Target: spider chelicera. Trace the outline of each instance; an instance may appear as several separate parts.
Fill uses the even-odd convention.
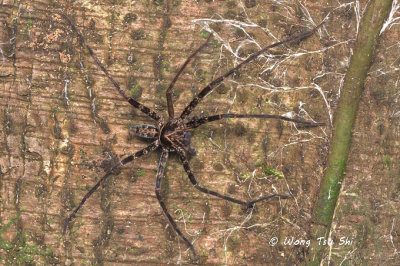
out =
[[[193,254],[195,260],[199,259],[193,245],[186,237],[179,228],[169,212],[163,200],[161,193],[161,183],[164,176],[167,161],[169,153],[173,152],[177,153],[192,185],[198,190],[204,193],[209,194],[240,205],[247,209],[253,207],[255,203],[275,197],[286,198],[290,198],[291,196],[278,194],[274,194],[266,196],[247,202],[224,195],[199,185],[190,167],[187,154],[195,155],[196,151],[190,144],[191,134],[192,130],[206,123],[226,118],[251,118],[266,119],[270,118],[288,121],[312,127],[325,125],[325,123],[318,123],[285,117],[285,116],[266,114],[238,114],[230,113],[199,117],[188,117],[191,113],[204,97],[226,78],[231,75],[240,68],[271,48],[287,43],[300,41],[312,35],[323,23],[320,24],[310,31],[293,36],[281,41],[268,46],[251,55],[235,67],[225,73],[212,81],[196,95],[179,116],[175,117],[172,96],[172,90],[175,83],[187,65],[196,54],[206,46],[210,38],[189,56],[179,70],[166,91],[168,114],[168,119],[166,119],[158,113],[141,103],[132,98],[127,96],[121,88],[118,82],[114,80],[95,54],[73,22],[63,12],[56,12],[68,23],[79,38],[82,45],[86,47],[96,64],[100,68],[115,87],[121,96],[135,108],[141,111],[155,121],[155,125],[149,124],[136,125],[133,130],[136,135],[142,138],[153,140],[148,146],[125,158],[111,168],[86,194],[82,199],[80,203],[66,219],[63,232],[65,234],[70,222],[75,218],[76,214],[86,201],[98,188],[109,177],[120,167],[132,161],[157,149],[161,149],[161,155],[156,177],[155,193],[161,207],[169,222],[175,231],[184,241]]]

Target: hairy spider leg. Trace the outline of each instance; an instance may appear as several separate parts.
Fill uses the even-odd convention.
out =
[[[170,223],[177,234],[181,237],[192,252],[194,256],[194,260],[198,260],[198,256],[195,250],[193,245],[185,236],[181,231],[172,217],[169,213],[169,212],[162,198],[161,191],[161,183],[165,173],[166,163],[167,163],[168,155],[169,154],[167,149],[163,149],[160,159],[157,173],[155,190],[156,196],[158,200],[160,205],[162,208],[164,213],[167,217]]]
[[[127,157],[123,159],[117,164],[112,167],[92,188],[88,191],[82,199],[80,203],[74,210],[65,220],[63,232],[63,234],[65,234],[68,226],[71,221],[75,218],[76,214],[90,196],[97,190],[100,185],[104,183],[107,178],[111,175],[112,175],[115,170],[124,165],[158,148],[160,144],[158,139],[146,147]]]
[[[210,39],[212,35],[213,34],[210,34],[206,41],[197,49],[189,56],[180,68],[176,75],[170,84],[166,92],[167,103],[168,109],[169,118],[172,119],[174,118],[174,111],[172,97],[172,91],[173,87],[181,74],[187,65],[195,55],[199,52],[206,46]]]
[[[76,34],[79,38],[81,43],[86,47],[90,54],[93,59],[97,65],[104,73],[114,86],[122,97],[126,100],[133,106],[156,121],[160,121],[162,119],[160,115],[146,106],[138,102],[132,98],[127,96],[121,88],[118,82],[114,80],[105,67],[100,61],[92,49],[87,43],[85,39],[81,33],[77,28],[70,18],[60,11],[56,13],[66,20]]]
[[[243,206],[247,209],[248,208],[252,208],[254,207],[254,203],[276,197],[284,198],[285,199],[290,198],[292,197],[288,195],[274,194],[258,198],[258,199],[248,202],[243,201],[224,195],[221,194],[212,190],[210,190],[199,185],[190,167],[189,162],[184,152],[180,149],[176,151],[178,152],[178,154],[186,172],[193,186],[201,192],[215,196],[231,202],[239,204]]]
[[[182,119],[186,118],[204,97],[214,89],[214,87],[220,83],[226,78],[231,75],[238,70],[244,65],[255,59],[260,55],[268,50],[272,48],[283,44],[302,40],[310,36],[314,33],[323,25],[324,21],[318,25],[310,31],[289,37],[284,40],[270,45],[251,55],[245,60],[243,61],[235,67],[225,73],[212,81],[205,87],[201,90],[199,94],[194,97],[194,98],[184,110],[180,116],[181,120]]]
[[[276,197],[279,197],[281,199],[288,199],[293,197],[289,195],[273,194],[272,194],[267,196],[266,196],[258,198],[258,199],[248,202],[246,208],[253,208],[255,203],[266,200]]]
[[[186,123],[186,126],[191,129],[197,128],[198,127],[203,124],[210,122],[215,121],[226,118],[254,118],[267,119],[269,118],[283,120],[293,122],[298,124],[302,124],[309,127],[323,126],[327,124],[323,122],[314,122],[297,119],[285,117],[285,116],[265,114],[238,114],[230,113],[228,114],[221,114],[210,116],[206,116],[198,118],[199,117],[194,117]]]

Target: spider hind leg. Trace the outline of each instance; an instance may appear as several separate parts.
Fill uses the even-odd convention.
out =
[[[161,185],[163,177],[164,179],[166,165],[167,163],[168,156],[168,152],[169,151],[164,148],[163,148],[159,163],[159,167],[158,167],[156,179],[155,192],[157,199],[159,203],[162,208],[163,212],[166,216],[174,230],[184,241],[185,243],[191,251],[194,257],[194,259],[196,262],[199,258],[195,250],[193,245],[185,236],[179,228],[178,226],[172,217],[169,212],[162,196]]]

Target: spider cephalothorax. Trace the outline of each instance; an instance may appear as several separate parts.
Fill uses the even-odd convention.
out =
[[[272,44],[251,55],[235,67],[212,81],[197,94],[182,112],[179,117],[175,117],[172,99],[172,89],[179,76],[190,61],[201,49],[205,47],[210,38],[193,53],[188,58],[179,70],[166,92],[168,112],[169,119],[164,123],[164,118],[159,114],[148,107],[127,96],[120,87],[119,83],[115,81],[94,53],[74,24],[67,16],[62,13],[57,13],[66,20],[78,36],[81,42],[87,49],[95,62],[115,87],[121,96],[135,108],[139,110],[155,121],[157,126],[150,124],[137,125],[132,128],[134,134],[142,138],[148,139],[152,141],[148,146],[123,159],[112,167],[86,194],[82,199],[80,203],[66,219],[64,226],[64,233],[65,233],[71,220],[73,219],[78,211],[99,186],[120,167],[142,156],[161,147],[161,155],[157,172],[155,186],[155,194],[164,213],[177,234],[184,240],[186,244],[191,250],[196,260],[198,258],[193,245],[184,235],[170,214],[163,200],[161,193],[161,183],[164,176],[169,153],[173,152],[177,153],[192,185],[198,190],[202,192],[243,206],[245,208],[252,208],[255,203],[275,197],[286,198],[290,198],[290,196],[277,194],[268,195],[249,201],[243,201],[217,192],[206,188],[200,185],[197,181],[190,167],[187,154],[195,155],[195,150],[191,145],[190,140],[192,135],[191,131],[203,124],[214,121],[227,118],[251,118],[266,119],[271,118],[294,122],[308,126],[321,126],[325,123],[316,123],[287,117],[278,115],[262,114],[236,114],[230,113],[199,117],[188,117],[191,113],[207,94],[209,93],[227,77],[231,75],[245,64],[250,62],[269,49],[286,43],[299,41],[313,34],[322,24],[322,23],[310,31],[294,36],[290,37],[285,40]]]
[[[160,141],[162,146],[169,149],[169,151],[184,150],[188,152],[194,156],[196,153],[195,149],[191,145],[190,141],[191,139],[192,133],[188,131],[188,127],[181,118],[175,119],[175,118],[167,121],[161,130]]]
[[[169,119],[166,123],[162,123],[158,126],[147,124],[143,124],[137,125],[132,127],[131,130],[135,135],[141,138],[150,139],[154,140],[158,139],[162,148],[168,149],[168,151],[173,152],[178,149],[183,150],[189,153],[190,155],[195,156],[196,152],[194,148],[190,144],[192,133],[188,131],[189,127],[184,123],[184,120],[179,118],[177,119]]]

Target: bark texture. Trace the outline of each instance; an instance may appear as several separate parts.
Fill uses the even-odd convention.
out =
[[[191,64],[176,84],[174,91],[175,113],[179,113],[202,87],[252,52],[275,41],[311,28],[329,13],[336,21],[328,20],[322,31],[303,42],[278,48],[246,67],[211,93],[193,115],[223,113],[254,113],[289,114],[331,124],[343,77],[347,68],[352,42],[356,36],[358,19],[355,5],[340,6],[334,1],[302,4],[259,0],[231,1],[185,1],[173,0],[135,1],[8,1],[0,1],[0,179],[1,262],[18,263],[33,261],[40,263],[85,264],[189,263],[191,254],[169,226],[155,197],[154,185],[159,153],[153,153],[126,166],[91,197],[79,212],[68,235],[62,236],[63,221],[83,196],[113,162],[146,146],[146,142],[129,134],[130,126],[153,122],[125,102],[95,64],[69,27],[52,11],[61,10],[73,20],[112,75],[133,98],[167,115],[165,91],[181,64],[205,39],[201,29],[214,31],[215,39]],[[287,244],[284,239],[308,239],[313,200],[323,172],[330,136],[330,127],[309,129],[278,121],[228,119],[195,129],[192,141],[198,155],[189,161],[200,183],[211,189],[247,200],[271,193],[292,194],[293,199],[258,203],[254,212],[247,212],[235,205],[200,193],[193,188],[176,156],[170,155],[163,190],[167,205],[182,230],[194,243],[202,263],[231,264],[298,264],[304,262],[307,245]],[[371,128],[381,129],[379,137],[383,141],[398,133],[398,125],[382,118],[382,126],[370,124]],[[382,100],[390,95],[377,93],[375,110],[381,110]],[[394,149],[387,162],[399,157]],[[399,107],[395,105],[386,112],[391,113]],[[275,236],[278,240],[275,246],[270,242]],[[374,157],[372,161],[378,164],[382,159]],[[359,8],[363,10],[365,3],[361,1]],[[338,262],[346,255],[338,255]]]

